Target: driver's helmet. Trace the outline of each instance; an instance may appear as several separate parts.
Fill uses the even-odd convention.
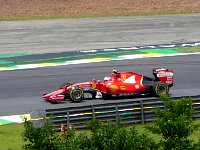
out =
[[[115,74],[119,73],[118,70],[113,70],[113,73],[117,73]]]
[[[120,77],[120,72],[119,74],[118,70],[113,70],[113,72],[112,76],[116,78]]]

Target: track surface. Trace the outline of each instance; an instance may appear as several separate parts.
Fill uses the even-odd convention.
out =
[[[87,49],[100,48],[124,47],[140,45],[190,41],[199,41],[200,33],[200,14],[194,14],[192,15],[170,15],[162,16],[140,17],[124,17],[110,18],[88,19],[79,19],[39,21],[0,22],[0,54],[15,53],[29,53],[34,52],[38,53]],[[113,67],[121,71],[134,71],[148,76],[152,76],[152,68],[159,67],[165,67],[175,70],[175,83],[171,91],[172,96],[191,95],[195,95],[199,94],[200,88],[200,82],[199,78],[200,74],[200,55],[191,55],[189,56],[168,57],[160,58],[151,58],[132,60],[105,62],[107,63],[98,63],[66,66],[10,71],[6,71],[0,72],[0,116],[7,115],[29,113],[32,111],[50,108],[56,108],[68,106],[82,105],[100,103],[106,103],[102,100],[91,100],[76,104],[68,102],[64,104],[59,104],[53,105],[42,100],[41,97],[42,93],[57,89],[60,84],[66,81],[78,82],[91,80],[95,77],[97,79],[103,79],[104,76],[111,74]]]
[[[96,76],[96,79],[103,79],[103,77],[112,73],[112,69],[116,68],[121,71],[135,71],[144,75],[152,76],[152,68],[157,67],[164,67],[172,69],[175,71],[175,83],[173,87],[170,92],[172,96],[191,95],[195,95],[199,94],[200,88],[200,82],[199,78],[200,74],[200,55],[191,55],[187,56],[170,57],[156,58],[150,58],[133,60],[117,61],[112,61],[108,63],[99,63],[76,65],[65,66],[44,68],[40,69],[26,70],[10,71],[0,72],[0,84],[1,82],[0,91],[1,98],[0,101],[0,115],[8,115],[14,114],[29,113],[30,111],[46,109],[47,108],[56,108],[68,106],[76,106],[81,105],[101,103],[106,103],[102,100],[88,100],[81,103],[72,103],[68,101],[62,104],[55,104],[53,105],[47,102],[43,101],[40,97],[44,92],[53,90],[59,87],[60,84],[66,81],[78,82],[81,81],[87,81],[92,79]]]
[[[102,48],[125,47],[137,46],[153,44],[170,44],[171,42],[190,41],[199,41],[200,33],[200,14],[191,14],[187,15],[176,15],[133,17],[115,17],[111,18],[73,19],[31,21],[8,21],[0,22],[0,54],[17,53],[30,53],[34,52],[39,53],[54,52],[69,51],[74,50],[97,49]]]

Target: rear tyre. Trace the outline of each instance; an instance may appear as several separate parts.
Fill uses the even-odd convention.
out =
[[[83,100],[84,94],[83,89],[79,87],[74,87],[76,88],[72,88],[69,93],[69,99],[73,102],[81,102]]]
[[[153,89],[154,89],[154,91],[157,96],[168,95],[169,91],[169,87],[166,83],[162,82],[156,82]]]

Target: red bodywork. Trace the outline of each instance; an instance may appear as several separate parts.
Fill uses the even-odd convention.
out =
[[[62,101],[66,99],[67,99],[68,92],[74,87],[81,87],[84,91],[88,91],[92,90],[93,92],[97,92],[102,94],[117,95],[122,95],[138,93],[142,93],[149,92],[151,89],[154,83],[158,82],[156,81],[161,81],[165,83],[171,87],[173,84],[173,72],[172,70],[164,69],[160,68],[162,69],[155,69],[153,70],[153,74],[156,78],[151,78],[138,74],[134,72],[125,72],[113,73],[111,77],[104,77],[108,79],[102,81],[98,80],[94,80],[90,82],[87,82],[72,84],[66,86],[62,86],[61,89],[48,93],[43,95],[43,99],[54,102],[58,101]]]

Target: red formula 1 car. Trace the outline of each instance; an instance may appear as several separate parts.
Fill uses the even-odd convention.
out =
[[[153,72],[154,78],[150,78],[136,73],[134,72],[118,72],[117,70],[113,70],[113,72],[112,76],[104,78],[104,81],[98,80],[94,80],[90,82],[76,83],[77,84],[67,83],[63,84],[60,88],[61,89],[48,93],[44,94],[42,97],[46,100],[52,102],[56,102],[63,101],[69,99],[74,102],[79,102],[83,100],[84,99],[92,99],[99,98],[108,99],[114,97],[132,96],[137,95],[142,95],[153,94],[157,96],[163,95],[167,95],[169,91],[169,88],[173,86],[173,75],[174,75],[172,70],[160,68],[156,68],[158,69],[153,69]]]

